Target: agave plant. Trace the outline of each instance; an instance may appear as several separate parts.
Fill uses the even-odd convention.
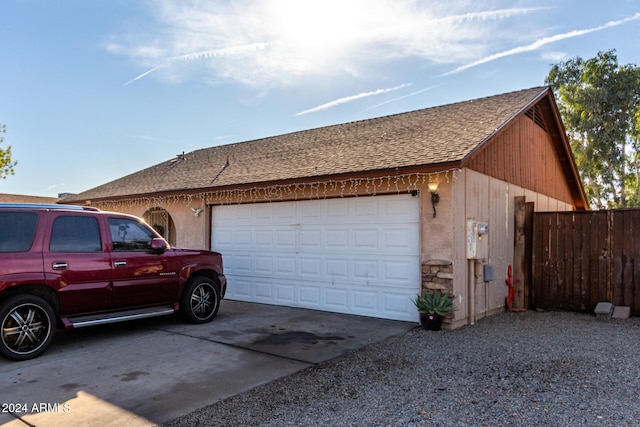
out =
[[[456,310],[453,304],[453,295],[448,292],[443,292],[437,289],[433,291],[426,291],[422,296],[418,294],[413,302],[420,313],[429,314],[436,314],[444,317],[448,314]]]

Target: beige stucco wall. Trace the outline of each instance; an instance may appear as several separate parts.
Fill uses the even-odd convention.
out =
[[[458,179],[457,175],[448,179],[442,175],[436,177],[439,183],[439,201],[436,205],[436,218],[433,217],[433,210],[431,200],[431,194],[426,185],[420,189],[420,212],[421,234],[420,238],[421,246],[421,264],[430,260],[452,260],[454,253],[452,242],[454,238],[453,231],[454,219],[453,214],[454,210],[454,202],[452,195],[454,184],[454,180]]]
[[[143,218],[148,211],[155,208],[164,209],[170,215],[175,227],[175,246],[178,247],[198,249],[209,249],[209,208],[204,205],[200,200],[190,200],[183,198],[178,198],[169,202],[162,200],[153,203],[133,202],[111,203],[107,205],[102,205],[96,202],[95,206],[103,210],[115,211],[134,215]],[[192,209],[202,209],[197,217]]]

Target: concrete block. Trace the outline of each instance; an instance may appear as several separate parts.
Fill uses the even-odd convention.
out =
[[[607,320],[611,319],[611,318],[614,308],[613,304],[608,302],[599,302],[596,307],[594,311],[594,312],[596,316],[599,320]]]
[[[617,319],[628,319],[630,316],[630,307],[626,306],[616,306],[613,311],[612,318]]]

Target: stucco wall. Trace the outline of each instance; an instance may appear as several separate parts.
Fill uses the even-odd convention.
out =
[[[197,203],[192,200],[181,199],[166,203],[147,204],[137,203],[123,203],[116,205],[101,206],[100,204],[96,204],[97,207],[103,210],[115,211],[134,215],[142,218],[152,209],[160,208],[165,210],[170,215],[175,227],[175,246],[178,247],[198,249],[209,249],[209,209],[201,203]],[[201,210],[197,217],[192,208]]]
[[[436,178],[439,182],[439,202],[435,205],[436,213],[436,218],[433,217],[433,210],[430,193],[427,185],[420,189],[420,202],[421,210],[420,215],[421,221],[421,264],[431,260],[452,260],[454,253],[452,244],[453,238],[453,223],[454,201],[452,197],[452,191],[454,187],[453,181],[458,177],[446,179],[443,176]]]

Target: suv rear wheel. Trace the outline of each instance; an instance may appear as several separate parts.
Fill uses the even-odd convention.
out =
[[[37,356],[46,350],[53,338],[55,331],[55,313],[49,304],[43,299],[37,296],[28,294],[20,294],[8,298],[0,304],[0,354],[9,359],[16,360],[26,360]]]
[[[196,276],[189,279],[186,285],[180,304],[181,315],[189,322],[199,324],[211,321],[217,314],[221,300],[219,286],[215,281],[209,278],[201,276]]]

